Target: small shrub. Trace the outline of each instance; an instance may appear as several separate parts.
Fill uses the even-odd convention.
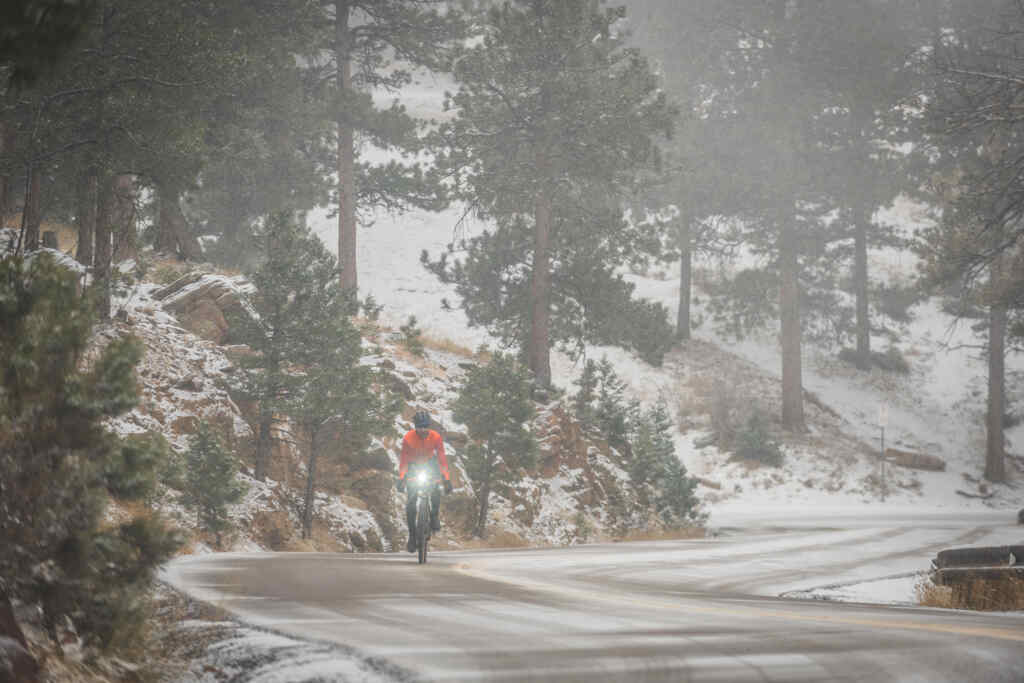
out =
[[[985,611],[1001,611],[1024,610],[1024,579],[1016,578],[1009,578],[997,581],[993,580],[976,579],[952,586],[935,585],[929,577],[915,585],[915,593],[919,603],[924,606]]]
[[[909,323],[914,319],[910,309],[921,300],[921,291],[911,286],[902,286],[897,284],[892,286],[880,285],[875,289],[873,298],[879,311],[896,322]]]
[[[405,325],[401,326],[400,330],[402,334],[402,343],[408,351],[418,356],[423,356],[425,350],[422,338],[422,331],[418,328],[416,316],[410,315]]]
[[[174,282],[187,273],[188,267],[179,267],[169,264],[164,264],[156,267],[153,271],[150,278],[154,283],[166,286]]]
[[[781,467],[784,457],[778,444],[773,438],[768,428],[767,419],[759,412],[754,412],[748,419],[744,427],[736,434],[736,446],[734,452],[733,459],[758,462],[762,464],[774,467]]]
[[[217,546],[221,545],[223,532],[229,528],[230,524],[227,514],[227,506],[240,500],[246,491],[244,487],[235,477],[239,468],[236,461],[223,447],[220,440],[206,421],[200,423],[199,430],[190,440],[190,448],[186,456],[185,489],[181,497],[181,503],[187,508],[195,511],[198,528],[215,534]]]
[[[373,321],[377,321],[384,307],[383,305],[377,303],[375,299],[372,295],[367,295],[365,299],[361,302],[361,306],[363,313],[367,320]]]
[[[627,403],[624,395],[625,385],[615,372],[611,362],[606,358],[599,362],[587,361],[576,383],[580,390],[572,398],[576,418],[588,428],[598,430],[603,438],[613,447],[623,448],[629,445],[629,431],[638,416],[639,405],[634,402]]]
[[[890,346],[885,352],[872,352],[872,362],[877,366],[883,370],[900,374],[909,374],[911,369],[909,364],[898,348],[894,346]]]
[[[884,371],[900,374],[909,374],[911,370],[909,363],[899,349],[891,345],[885,352],[874,351],[870,352],[871,364]],[[848,347],[843,347],[838,354],[838,359],[851,365],[857,365],[857,354],[855,350]]]
[[[712,387],[710,400],[711,408],[710,414],[712,430],[716,437],[719,448],[726,449],[735,441],[737,434],[736,417],[737,407],[737,397],[733,386],[723,381],[716,381]]]

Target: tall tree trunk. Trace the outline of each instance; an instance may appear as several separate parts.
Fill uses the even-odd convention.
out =
[[[793,211],[784,213],[779,229],[781,348],[782,354],[782,420],[784,428],[793,431],[803,431],[805,427],[802,394],[801,328],[798,271],[799,265]]]
[[[0,167],[0,228],[4,228],[4,221],[11,209],[13,201],[11,194],[11,182],[9,169],[5,165]],[[0,121],[0,159],[13,159],[13,137],[10,126],[5,121]]]
[[[261,409],[253,473],[254,479],[261,482],[265,480],[271,445],[271,439],[270,430],[273,419],[271,414],[262,410]]]
[[[37,165],[31,164],[28,169],[28,180],[26,186],[26,196],[23,221],[25,227],[24,246],[25,251],[33,251],[39,248],[41,216],[41,174]]]
[[[127,174],[121,174],[116,177],[115,184],[114,210],[115,220],[113,225],[114,233],[114,255],[115,261],[120,261],[138,256],[138,249],[136,227],[135,194],[135,181],[134,176]]]
[[[175,253],[185,260],[197,260],[201,257],[202,251],[198,241],[189,229],[180,205],[182,189],[173,182],[157,179],[157,191],[159,198],[159,219],[154,247],[158,251]]]
[[[677,317],[676,336],[677,340],[684,341],[691,339],[692,260],[692,247],[691,220],[689,216],[684,214],[681,218],[679,229],[680,265],[680,288]]]
[[[854,280],[856,316],[856,367],[862,370],[869,370],[871,366],[870,329],[868,285],[867,240],[869,216],[859,199],[858,204],[853,210],[855,256],[854,261]]]
[[[307,466],[307,478],[303,511],[303,538],[307,539],[311,537],[316,469],[318,454],[318,446],[316,436],[318,428],[314,427],[310,431],[311,436],[310,443],[310,451]]]
[[[76,184],[76,202],[75,221],[78,236],[77,241],[76,258],[79,262],[88,267],[92,265],[93,259],[93,242],[95,233],[97,216],[97,176],[95,168],[91,168],[84,175],[80,176]]]
[[[97,316],[103,323],[109,319],[111,311],[111,273],[112,251],[112,225],[114,209],[115,177],[105,176],[99,180],[93,275],[93,280],[96,297]]]
[[[987,439],[984,477],[991,482],[1002,482],[1006,481],[1005,464],[1005,443],[1003,423],[1005,408],[1004,360],[1005,356],[1005,340],[1007,325],[1007,308],[1005,303],[998,301],[990,306],[989,319],[988,370],[988,394],[986,424]],[[998,278],[998,267],[993,265],[993,280]]]
[[[480,507],[479,514],[476,526],[474,530],[474,535],[481,539],[485,537],[486,533],[486,523],[489,504],[489,498],[491,491],[491,480],[493,468],[493,463],[489,458],[484,476],[480,493]]]
[[[338,129],[337,171],[338,175],[338,257],[341,270],[340,278],[342,289],[357,291],[356,208],[354,138],[353,126],[348,110],[353,101],[351,67],[352,36],[349,28],[350,8],[348,0],[335,0],[335,53],[337,64],[337,85],[339,100],[337,125]]]
[[[552,223],[552,213],[551,198],[543,189],[536,198],[535,209],[534,253],[530,295],[531,307],[531,321],[528,348],[529,367],[540,386],[547,387],[551,385],[550,347],[550,242]]]

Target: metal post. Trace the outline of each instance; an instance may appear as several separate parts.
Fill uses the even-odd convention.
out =
[[[880,464],[880,470],[882,490],[882,500],[884,503],[887,490],[887,485],[885,475],[885,442],[884,437],[885,431],[885,427],[881,426],[881,441]]]

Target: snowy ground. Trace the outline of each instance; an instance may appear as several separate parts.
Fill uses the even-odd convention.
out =
[[[695,429],[677,435],[677,452],[690,471],[719,485],[717,489],[702,486],[700,490],[710,502],[711,526],[724,526],[734,518],[798,517],[826,527],[837,519],[880,518],[899,511],[922,516],[990,511],[1005,525],[1013,525],[1017,510],[1024,505],[1024,461],[1012,457],[1007,465],[1011,480],[1007,486],[987,487],[981,482],[984,452],[985,365],[976,346],[980,340],[967,323],[958,325],[931,300],[913,309],[915,317],[896,344],[913,366],[909,377],[880,372],[860,373],[836,361],[836,350],[804,345],[804,385],[826,409],[808,407],[810,435],[786,446],[787,461],[779,472],[750,471],[713,447],[697,449],[692,442],[703,434]],[[450,243],[486,227],[464,217],[460,206],[438,213],[414,211],[397,216],[381,213],[373,217],[373,226],[360,230],[358,250],[360,290],[384,305],[382,319],[396,327],[414,314],[426,335],[451,340],[471,349],[492,341],[483,330],[470,328],[462,311],[442,309],[442,298],[458,303],[452,287],[440,283],[419,264],[422,250],[437,256]],[[780,358],[775,329],[739,342],[719,337],[707,322],[695,331],[695,346],[669,355],[663,368],[652,368],[621,349],[590,348],[589,357],[607,356],[630,385],[633,396],[648,402],[664,397],[674,408],[698,376],[726,372],[741,363],[756,382],[778,385]],[[941,456],[947,463],[946,472],[925,472],[887,468],[883,491],[876,457],[884,424],[886,445]],[[661,301],[674,312],[678,293],[678,267],[667,267],[650,276],[630,275],[640,295]],[[833,589],[837,599],[909,600],[910,578]],[[872,276],[889,281],[912,278],[916,262],[909,252],[874,252],[871,257]],[[877,212],[876,219],[894,224],[907,234],[928,221],[926,210],[905,200]],[[442,83],[428,80],[407,95],[419,114],[437,111]],[[580,367],[558,352],[552,359],[554,383],[570,390]],[[311,225],[331,249],[336,249],[336,221],[322,213],[311,216]],[[1024,371],[1024,359],[1012,356],[1007,359],[1008,387],[1012,403],[1024,389],[1015,379]],[[985,542],[1022,542],[1024,533],[1008,526],[1004,534]],[[1009,451],[1024,437],[1022,425],[1007,432]],[[885,569],[890,575],[927,568],[899,565]],[[887,348],[888,340],[874,339],[875,349]],[[835,584],[847,578],[837,574]]]

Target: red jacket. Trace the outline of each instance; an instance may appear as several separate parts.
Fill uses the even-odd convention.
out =
[[[410,465],[428,462],[436,455],[441,473],[445,480],[450,480],[449,470],[442,437],[435,430],[428,430],[427,436],[421,440],[415,430],[409,430],[403,438],[398,477],[404,479]]]

